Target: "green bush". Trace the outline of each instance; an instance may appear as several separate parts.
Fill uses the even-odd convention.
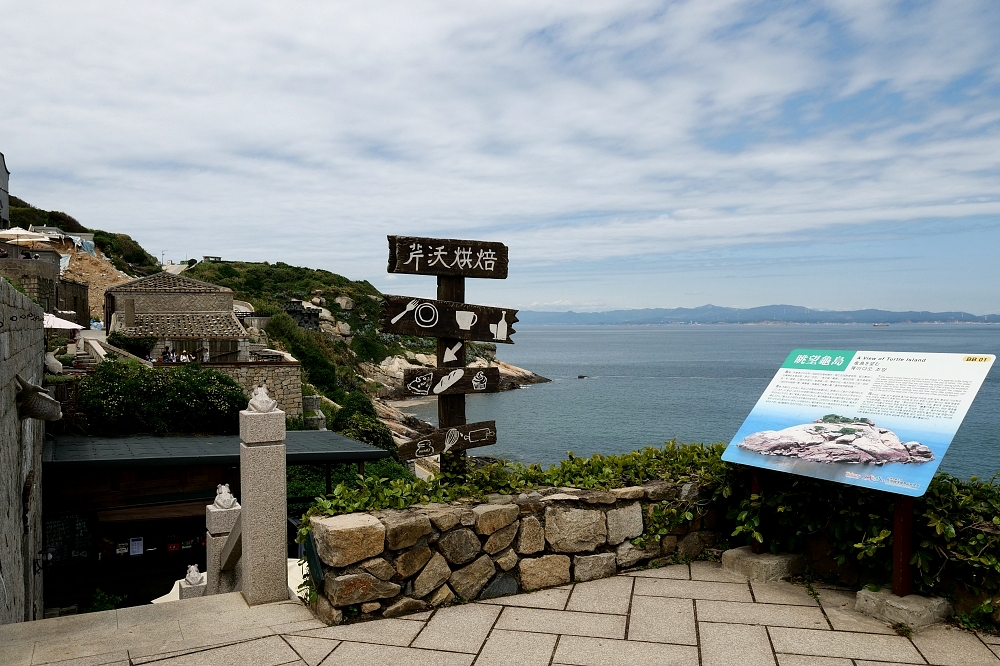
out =
[[[128,336],[119,331],[115,331],[107,335],[107,340],[110,345],[117,347],[138,357],[143,358],[152,351],[158,340],[158,337],[148,337]]]
[[[108,359],[99,364],[93,373],[79,383],[78,407],[86,418],[86,426],[90,434],[116,435],[138,433],[193,432],[227,434],[238,432],[238,412],[247,405],[247,398],[240,386],[230,377],[192,363],[173,368],[152,368],[131,360]]]
[[[281,341],[290,353],[300,361],[310,383],[328,395],[335,392],[338,386],[336,365],[330,359],[333,343],[320,333],[300,328],[288,314],[281,312],[272,316],[265,330],[270,338]]]

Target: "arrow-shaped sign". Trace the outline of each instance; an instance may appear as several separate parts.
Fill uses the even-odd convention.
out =
[[[498,367],[464,367],[449,368],[412,368],[404,370],[403,385],[407,394],[416,396],[468,394],[477,393],[490,393],[499,391],[500,376]]]
[[[459,451],[482,446],[497,444],[497,434],[495,421],[482,422],[439,429],[427,435],[409,441],[398,446],[399,459],[407,460],[440,454],[445,451]]]
[[[457,354],[462,347],[464,343],[460,341],[453,347],[446,347],[443,357],[443,363],[454,362],[458,360]]]

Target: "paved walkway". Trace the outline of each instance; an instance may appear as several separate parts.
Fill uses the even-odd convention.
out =
[[[154,664],[158,666],[276,666],[287,664],[314,666],[491,666],[495,665],[638,666],[889,666],[893,664],[932,664],[942,666],[1000,666],[1000,639],[938,626],[905,639],[885,625],[852,611],[854,594],[820,589],[818,603],[803,587],[787,583],[751,584],[706,562],[695,562],[473,604],[461,605],[411,616],[326,628],[295,601],[248,608],[237,593],[0,627],[0,664],[16,666],[60,663],[64,666],[102,666],[106,664]]]

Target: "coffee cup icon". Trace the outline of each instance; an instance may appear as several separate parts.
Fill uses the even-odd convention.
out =
[[[459,327],[463,330],[470,330],[473,325],[477,322],[478,318],[476,313],[468,311],[456,311],[455,316]]]

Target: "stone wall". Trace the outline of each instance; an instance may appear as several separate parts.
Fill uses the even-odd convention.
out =
[[[328,622],[339,622],[347,606],[358,606],[363,618],[398,616],[455,601],[486,599],[614,575],[619,571],[673,556],[691,560],[714,542],[715,515],[713,511],[640,548],[631,541],[644,533],[644,519],[653,504],[665,499],[697,500],[696,485],[655,481],[642,486],[616,489],[610,492],[549,488],[517,496],[491,496],[490,504],[422,505],[408,509],[312,518],[312,532],[324,573],[323,587],[313,610]]]
[[[90,328],[89,285],[82,283],[61,279],[57,282],[57,309],[65,311],[72,311],[76,313],[75,317],[64,317],[86,328]]]
[[[23,260],[14,258],[0,259],[0,277],[16,282],[30,298],[42,306],[45,312],[53,313],[57,310],[75,310],[78,315],[72,320],[88,329],[90,321],[88,298],[89,287],[85,284],[61,279],[59,275],[59,264],[38,260]]]
[[[44,352],[43,310],[0,278],[0,580],[0,624],[43,618],[42,575],[34,572],[34,560],[42,549],[41,500],[42,455],[44,422],[33,419],[19,420],[15,400],[17,388],[15,373],[33,384],[42,384]]]
[[[278,407],[290,417],[302,417],[301,364],[288,362],[278,363],[215,363],[203,364],[206,368],[218,371],[235,379],[249,396],[256,387],[266,384],[269,395],[278,402]]]

